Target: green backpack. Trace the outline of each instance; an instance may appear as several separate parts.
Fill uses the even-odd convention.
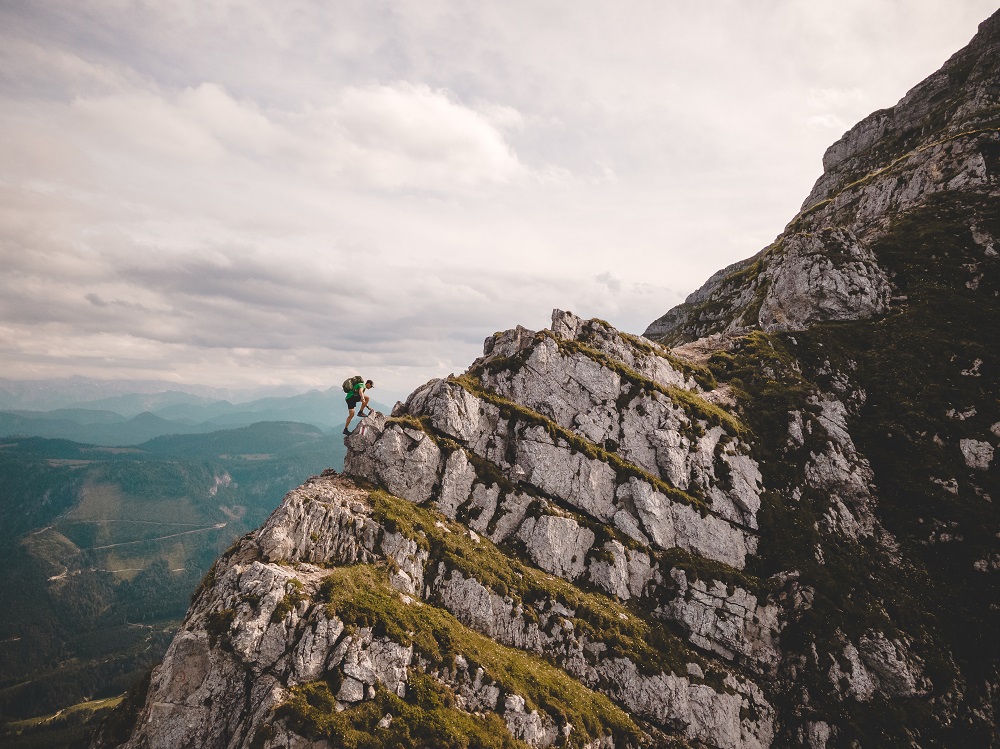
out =
[[[349,393],[359,384],[363,383],[363,379],[360,375],[356,375],[349,378],[343,382],[343,389],[345,393]]]

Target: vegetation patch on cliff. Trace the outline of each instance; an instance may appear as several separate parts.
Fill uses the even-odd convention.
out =
[[[687,647],[682,639],[636,611],[603,594],[584,591],[563,579],[549,575],[506,554],[487,539],[474,540],[462,525],[450,522],[444,516],[381,491],[373,492],[374,517],[385,526],[397,530],[409,538],[422,540],[431,552],[431,563],[443,563],[448,570],[454,570],[474,579],[500,596],[521,604],[527,617],[536,616],[534,606],[557,603],[573,612],[568,618],[576,631],[606,646],[603,657],[622,657],[633,661],[643,673],[686,673],[686,663],[704,661]]]
[[[784,570],[797,570],[799,583],[816,592],[809,609],[783,631],[782,646],[788,653],[802,653],[813,666],[799,673],[798,683],[808,689],[814,708],[841,728],[841,742],[908,747],[917,735],[922,743],[946,746],[986,746],[989,732],[971,704],[933,711],[927,701],[943,704],[958,692],[989,680],[1000,651],[993,633],[1000,627],[1000,614],[986,602],[997,600],[1000,590],[996,576],[972,571],[996,549],[997,511],[988,498],[1000,496],[996,471],[973,468],[959,449],[962,440],[996,443],[989,430],[1000,421],[1000,360],[990,342],[1000,314],[996,237],[1000,237],[1000,208],[996,199],[962,193],[937,194],[896,221],[871,248],[893,280],[897,295],[889,313],[876,320],[823,323],[793,334],[750,334],[709,362],[718,379],[729,383],[738,394],[767,486],[759,516],[762,534],[761,555],[750,571],[765,576]],[[811,489],[802,474],[813,455],[828,450],[815,396],[830,392],[847,405],[850,435],[874,471],[878,519],[893,535],[892,540],[866,536],[856,541],[823,529],[831,492]],[[859,704],[829,679],[830,658],[842,660],[844,638],[856,644],[874,632],[906,642],[932,687],[927,698],[893,699],[877,694],[871,702]],[[788,424],[795,413],[802,419],[801,445],[789,439]]]
[[[404,602],[399,593],[389,585],[388,578],[382,570],[366,564],[336,569],[321,583],[320,599],[327,601],[329,614],[338,617],[346,624],[372,628],[374,634],[414,648],[421,657],[427,660],[430,668],[453,667],[455,655],[462,655],[469,663],[479,665],[507,694],[516,694],[524,698],[528,709],[539,709],[563,724],[570,723],[575,727],[568,744],[582,747],[589,741],[604,735],[612,735],[619,741],[637,741],[642,732],[631,718],[606,697],[590,690],[557,668],[538,658],[516,649],[505,647],[463,625],[449,612],[432,605],[415,601]]]
[[[482,387],[481,383],[469,374],[456,377],[450,377],[447,381],[461,387],[477,397],[496,406],[504,416],[542,427],[554,439],[562,440],[572,449],[585,455],[589,458],[607,463],[613,468],[621,481],[633,477],[650,484],[659,491],[675,501],[692,506],[706,513],[711,512],[704,501],[690,493],[672,486],[661,479],[626,461],[618,455],[607,451],[591,442],[560,426],[550,419],[539,413],[505,398]]]
[[[502,718],[495,713],[471,714],[455,707],[455,697],[452,691],[428,675],[415,670],[410,670],[406,699],[398,697],[379,685],[374,699],[365,701],[338,712],[335,697],[326,681],[313,682],[293,688],[290,699],[275,712],[277,718],[286,720],[291,730],[310,739],[327,739],[340,749],[397,749],[401,747],[432,747],[444,749],[528,749],[528,745],[511,736]]]
[[[990,665],[1000,660],[1000,647],[992,634],[1000,627],[1000,610],[986,603],[1000,599],[1000,581],[995,574],[975,575],[976,563],[995,552],[1000,482],[995,464],[986,471],[969,465],[960,448],[963,439],[996,442],[990,427],[1000,421],[1000,358],[992,342],[1000,317],[1000,258],[989,250],[1000,235],[1000,199],[963,193],[937,194],[902,218],[871,249],[891,274],[900,296],[894,310],[876,322],[818,326],[800,341],[801,359],[824,387],[833,387],[830,372],[849,370],[865,392],[865,400],[851,426],[853,436],[873,467],[880,497],[879,518],[899,541],[905,564],[875,567],[881,580],[898,575],[899,591],[885,590],[892,619],[911,634],[917,628],[924,633],[924,658],[938,665],[935,685],[944,691],[956,676],[948,658],[955,657],[965,678],[990,679]]]
[[[300,580],[293,578],[286,584],[286,593],[274,608],[270,619],[271,623],[276,623],[282,621],[290,612],[296,608],[299,603],[309,597],[303,592],[304,586]]]
[[[717,580],[727,585],[731,596],[736,586],[760,597],[764,590],[761,580],[756,576],[737,569],[729,565],[694,554],[686,550],[674,547],[657,555],[658,564],[664,572],[664,578],[669,577],[669,569],[674,568],[684,570],[690,581],[700,580],[707,581]]]

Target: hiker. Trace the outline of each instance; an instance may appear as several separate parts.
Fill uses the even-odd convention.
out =
[[[344,389],[347,393],[346,400],[349,412],[343,433],[346,435],[350,434],[349,426],[355,414],[355,407],[360,401],[359,417],[364,417],[366,407],[371,414],[373,410],[369,405],[369,399],[366,393],[367,390],[373,388],[374,384],[372,380],[362,381],[360,376],[356,376],[347,382],[345,382]]]

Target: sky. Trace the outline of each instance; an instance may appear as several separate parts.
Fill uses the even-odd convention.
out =
[[[363,0],[0,0],[0,377],[17,380],[84,376],[102,379],[157,379],[230,388],[327,388],[357,371],[377,381],[379,399],[390,403],[431,378],[465,370],[493,332],[513,327],[544,328],[554,307],[638,333],[724,266],[766,247],[792,218],[819,176],[823,151],[864,115],[893,104],[972,38],[978,24],[997,10],[996,0],[617,0],[389,1]]]

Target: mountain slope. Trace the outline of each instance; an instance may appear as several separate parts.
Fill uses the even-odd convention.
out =
[[[990,746],[996,742],[996,687],[1000,680],[1000,653],[993,634],[1000,626],[1000,515],[993,501],[1000,491],[994,454],[1000,435],[1000,367],[995,344],[1000,318],[1000,14],[983,23],[975,40],[892,109],[870,115],[827,151],[826,171],[782,236],[757,256],[721,272],[645,331],[708,365],[736,396],[740,413],[760,438],[756,451],[766,488],[762,517],[761,573],[793,568],[824,602],[782,636],[786,664],[778,700],[830,733],[830,746],[856,741],[881,745]],[[815,451],[836,412],[835,430],[850,439],[857,457],[836,460],[858,476],[857,490],[846,496],[817,478],[825,467]],[[896,632],[923,676],[914,681],[872,661],[872,631]],[[809,727],[791,724],[778,739],[792,741]]]
[[[651,735],[681,746],[686,738],[721,747],[767,746],[773,733],[773,711],[757,682],[774,667],[775,609],[757,603],[762,583],[742,570],[755,547],[760,475],[744,441],[744,426],[702,396],[711,376],[605,324],[556,312],[551,332],[509,331],[487,340],[487,353],[462,377],[428,383],[389,419],[376,414],[349,438],[345,468],[356,480],[325,474],[291,493],[263,529],[244,540],[216,566],[152,685],[134,746],[154,745],[167,736],[174,746],[286,745],[292,734],[341,741],[375,717],[366,695],[393,714],[396,731],[435,745],[448,745],[445,725],[458,718],[450,705],[490,712],[503,720],[462,729],[484,736],[502,727],[509,743],[638,746]],[[181,684],[174,675],[198,662],[198,678]],[[335,721],[321,709],[339,703],[352,706]],[[423,701],[422,688],[443,694],[437,708]],[[387,747],[399,735],[385,733]]]

